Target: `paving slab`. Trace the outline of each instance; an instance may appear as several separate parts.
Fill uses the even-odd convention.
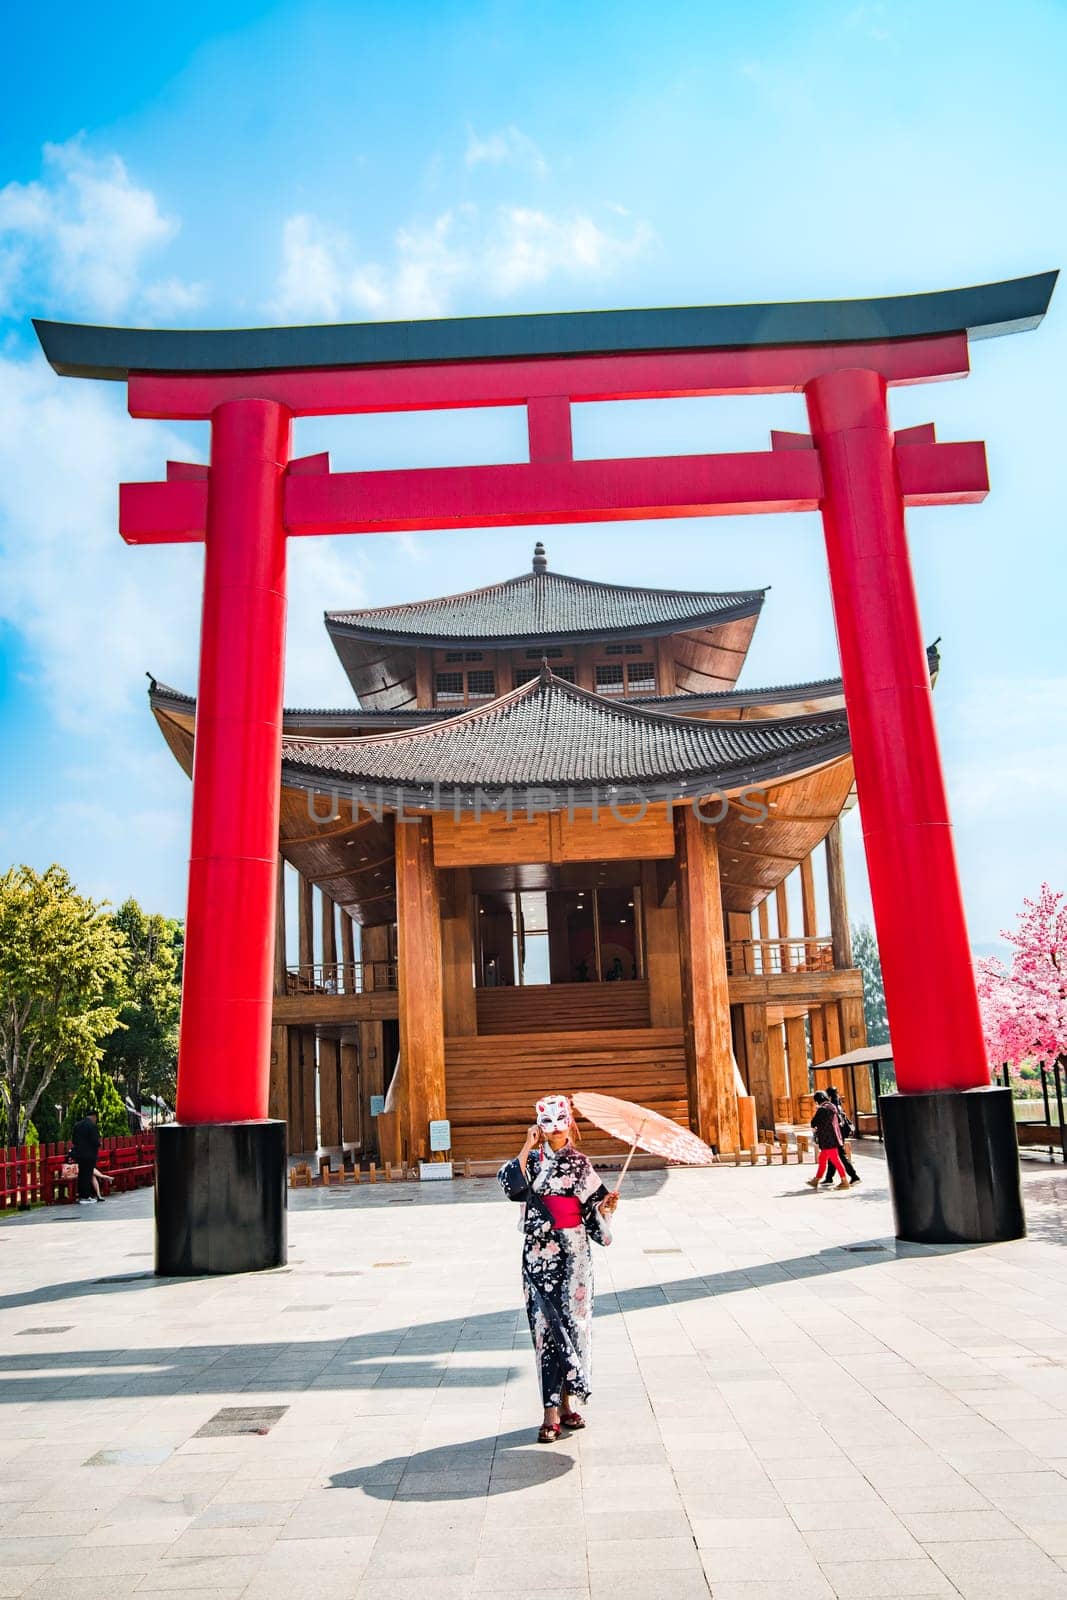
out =
[[[491,1179],[292,1194],[289,1265],[277,1273],[158,1281],[145,1270],[152,1248],[151,1194],[118,1195],[100,1212],[67,1207],[0,1221],[0,1600],[136,1595],[288,1600],[297,1592],[327,1592],[362,1600],[474,1600],[537,1579],[561,1600],[859,1600],[930,1595],[976,1600],[1006,1592],[1067,1600],[1067,1183],[1062,1169],[1028,1161],[1024,1181],[1033,1234],[1022,1242],[978,1248],[897,1245],[880,1153],[865,1150],[859,1191],[812,1195],[798,1167],[633,1173],[609,1251],[596,1251],[595,1391],[585,1432],[539,1447],[537,1391],[521,1295],[517,1220]],[[545,1527],[566,1530],[556,1547],[545,1546]]]

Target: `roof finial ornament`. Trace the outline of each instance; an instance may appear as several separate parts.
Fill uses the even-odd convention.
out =
[[[548,659],[547,654],[543,654],[539,674],[539,682],[541,687],[548,687],[552,681],[553,676]]]
[[[534,548],[532,567],[534,574],[543,574],[547,569],[547,558],[544,546],[541,541],[537,541]]]

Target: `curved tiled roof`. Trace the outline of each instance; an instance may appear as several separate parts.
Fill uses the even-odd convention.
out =
[[[543,551],[535,555],[534,570],[496,584],[458,594],[407,604],[363,610],[326,613],[328,630],[357,638],[431,645],[459,642],[494,647],[513,643],[594,640],[638,632],[644,635],[672,633],[726,622],[760,613],[766,590],[731,592],[687,591],[615,585],[552,572],[544,566]]]
[[[283,739],[284,781],[299,787],[343,787],[355,796],[370,795],[367,803],[449,810],[472,808],[477,790],[488,796],[508,791],[524,812],[560,810],[571,804],[633,800],[634,789],[650,802],[773,781],[833,760],[849,752],[847,721],[841,712],[755,722],[707,723],[616,702],[570,685],[544,669],[538,678],[509,694],[446,721],[414,730],[336,740]]]

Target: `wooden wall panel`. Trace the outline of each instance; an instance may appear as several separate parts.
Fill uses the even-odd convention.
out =
[[[538,1031],[565,1032],[643,1028],[650,1026],[649,991],[646,981],[635,980],[615,983],[579,983],[477,989],[477,1028],[464,1031],[481,1035],[534,1033]]]
[[[776,1106],[779,1101],[789,1096],[789,1083],[786,1059],[786,1046],[783,1023],[771,1022],[767,1032],[770,1084],[772,1103]]]
[[[447,874],[442,901],[441,925],[444,1026],[446,1035],[467,1035],[477,1032],[474,980],[473,900],[468,869],[458,868]]]
[[[839,1005],[842,1051],[847,1052],[865,1047],[867,1041],[867,1034],[863,1002],[862,998],[840,1000]],[[857,1109],[863,1112],[873,1112],[874,1108],[870,1072],[868,1066],[860,1066],[854,1072]]]
[[[642,817],[638,808],[619,805],[617,817],[606,806],[595,819],[590,812],[576,812],[573,820],[562,812],[527,818],[517,815],[510,822],[502,815],[484,814],[480,820],[437,813],[432,819],[434,860],[438,868],[547,862],[560,864],[594,861],[670,858],[674,852],[673,831],[664,807],[650,807]]]
[[[644,814],[620,804],[618,817],[610,811],[602,811],[596,820],[589,812],[576,812],[573,821],[564,814],[557,814],[553,820],[558,826],[552,841],[555,853],[549,859],[561,862],[671,858],[674,854],[673,828],[664,808],[649,807]]]
[[[661,903],[659,872],[655,862],[649,861],[641,865],[641,900],[644,923],[644,947],[648,994],[648,1013],[650,1026],[676,1028],[683,1025],[681,962],[678,939],[678,922],[676,906]]]
[[[769,1027],[766,1005],[744,1005],[743,1011],[748,1069],[747,1084],[749,1093],[755,1101],[758,1130],[773,1128],[774,1123],[774,1092],[771,1079],[770,1050],[768,1041]]]
[[[788,1076],[788,1091],[793,1102],[793,1113],[795,1118],[797,1097],[809,1093],[808,1046],[804,1016],[794,1016],[785,1018],[786,1053]]]
[[[550,860],[548,815],[528,819],[517,816],[511,822],[503,815],[485,813],[478,821],[472,817],[455,818],[444,812],[432,817],[434,863],[439,867],[460,867],[484,864],[507,864]],[[404,829],[398,829],[398,839]]]

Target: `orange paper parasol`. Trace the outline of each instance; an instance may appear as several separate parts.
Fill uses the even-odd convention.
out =
[[[574,1108],[598,1127],[631,1147],[616,1187],[617,1193],[637,1147],[682,1164],[703,1166],[714,1164],[718,1160],[712,1149],[691,1131],[655,1111],[623,1099],[594,1092],[581,1092],[571,1096]]]

